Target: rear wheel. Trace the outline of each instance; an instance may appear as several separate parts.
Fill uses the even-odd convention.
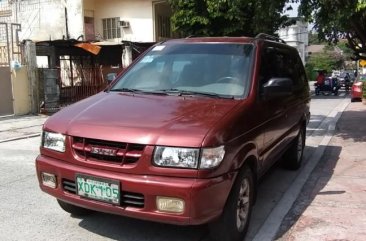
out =
[[[254,198],[254,185],[253,174],[251,170],[248,166],[245,166],[240,172],[230,194],[222,214],[220,218],[216,221],[209,225],[210,230],[210,234],[213,240],[218,241],[239,241],[243,240],[248,229],[249,223]]]
[[[78,216],[85,216],[90,214],[94,211],[91,210],[76,206],[65,202],[61,200],[57,199],[57,201],[61,208],[65,211],[73,215]]]
[[[293,142],[290,147],[285,154],[283,158],[284,158],[284,164],[286,168],[292,170],[296,170],[300,168],[302,161],[303,156],[303,152],[305,145],[305,136],[306,130],[304,126],[303,128],[301,128],[298,135]]]

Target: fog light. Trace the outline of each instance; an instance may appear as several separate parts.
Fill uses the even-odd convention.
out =
[[[41,173],[42,180],[42,184],[49,187],[54,188],[56,188],[57,184],[56,176],[53,174],[45,173]]]
[[[184,207],[185,205],[184,200],[176,198],[164,197],[162,197],[158,196],[156,200],[158,210],[163,212],[182,213],[184,212]]]

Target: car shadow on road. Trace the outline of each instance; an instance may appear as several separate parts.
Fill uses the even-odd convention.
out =
[[[338,169],[343,169],[347,170],[353,167],[355,162],[353,159],[352,153],[356,154],[360,151],[359,149],[366,141],[366,125],[364,125],[366,117],[366,107],[358,103],[352,103],[343,113],[335,128],[334,142],[330,141],[332,145],[327,146],[321,160],[317,165],[301,191],[299,196],[289,212],[283,221],[277,235],[277,240],[293,240],[293,238],[290,230],[295,225],[309,205],[311,205],[317,195],[322,196],[339,195],[343,195],[347,194],[347,190],[335,189],[322,191],[327,185],[333,176],[337,166],[340,165]],[[346,156],[347,160],[345,162],[343,159],[341,164],[340,159]]]
[[[337,135],[338,136],[345,140],[351,140],[355,142],[366,142],[366,127],[365,123],[366,119],[366,105],[363,105],[361,103],[351,103],[351,105],[355,105],[357,108],[349,110],[352,106],[346,111],[344,113],[342,116],[342,121],[338,123],[336,127]],[[356,105],[361,105],[361,108],[358,106]],[[362,106],[364,106],[364,108],[362,108]]]
[[[322,192],[323,188],[325,187],[332,177],[334,173],[334,169],[336,166],[339,159],[342,148],[341,146],[327,146],[323,155],[321,159],[302,188],[299,195],[284,219],[283,220],[278,232],[277,231],[276,240],[293,240],[291,234],[290,230],[297,222],[305,211],[313,202],[317,195],[337,195],[344,194],[347,190],[335,190]]]
[[[89,216],[80,219],[79,226],[82,228],[106,238],[114,240],[133,241],[177,241],[210,241],[208,238],[208,231],[206,226],[182,226],[165,224],[141,220],[115,215],[96,212]]]

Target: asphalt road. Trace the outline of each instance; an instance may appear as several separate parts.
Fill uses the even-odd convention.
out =
[[[108,240],[143,241],[209,241],[206,226],[192,227],[183,227],[149,222],[101,213],[96,213],[84,218],[73,217],[61,210],[54,198],[40,191],[35,173],[34,160],[38,152],[38,147],[40,143],[40,137],[0,143],[0,227],[0,240]],[[286,199],[286,192],[292,183],[303,169],[296,172],[284,170],[280,167],[275,167],[264,177],[259,186],[259,196],[253,213],[249,230],[246,241],[252,240],[276,207],[281,199]],[[311,106],[312,114],[307,133],[309,137],[305,151],[305,161],[310,156],[321,142],[332,110],[344,102],[344,92],[339,96],[324,96],[314,97]]]

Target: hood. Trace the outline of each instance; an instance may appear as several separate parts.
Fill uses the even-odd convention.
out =
[[[44,127],[47,130],[53,131],[73,136],[114,141],[150,145],[188,146],[193,147],[200,147],[208,131],[239,103],[237,100],[174,96],[145,95],[125,93],[105,93],[103,92],[72,105],[56,113],[47,120]]]

